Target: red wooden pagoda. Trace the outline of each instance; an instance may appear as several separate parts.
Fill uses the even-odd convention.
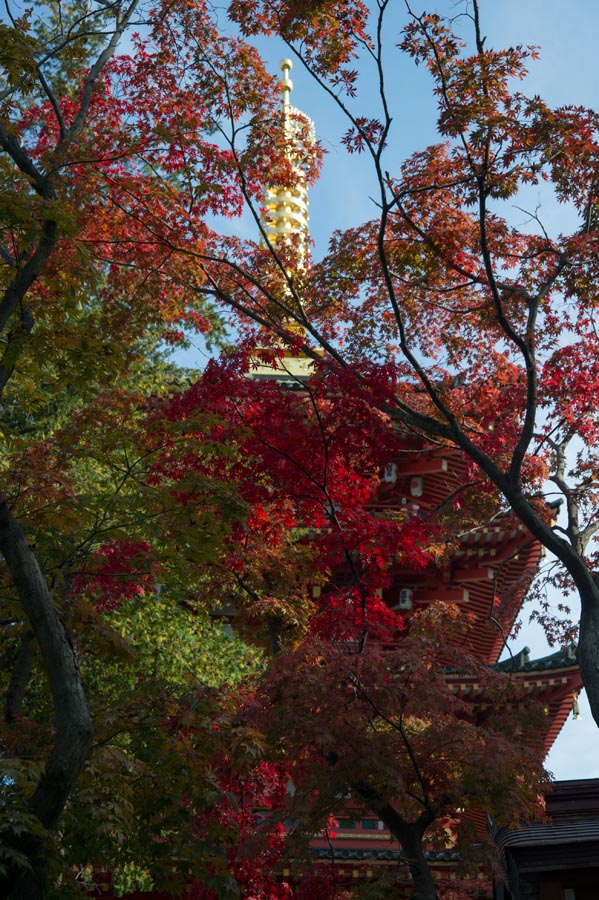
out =
[[[527,648],[499,661],[540,561],[543,549],[509,510],[484,523],[475,524],[453,537],[452,547],[441,566],[434,564],[417,572],[398,563],[392,571],[391,585],[383,592],[383,600],[407,619],[418,609],[440,601],[459,605],[469,623],[466,636],[460,638],[480,661],[509,673],[521,688],[520,695],[540,702],[546,712],[542,737],[546,752],[550,749],[571,710],[582,685],[573,647],[531,661]],[[417,435],[406,434],[401,458],[390,460],[382,473],[381,484],[371,508],[379,513],[405,511],[409,514],[433,513],[451,502],[469,479],[468,463],[459,451],[448,447],[429,449]],[[373,875],[383,866],[396,865],[402,860],[402,847],[392,839],[381,820],[375,814],[352,814],[350,801],[340,815],[335,839],[316,838],[310,843],[313,860],[333,864],[340,883],[350,884]],[[265,228],[269,241],[287,240],[291,233],[307,237],[307,194],[300,180],[296,191],[274,188],[267,190]],[[287,354],[279,369],[263,364],[255,366],[250,377],[262,380],[274,379],[297,390],[310,374],[311,360]],[[446,675],[454,691],[481,711],[488,702],[484,687],[472,678],[450,674]],[[430,864],[440,879],[455,880],[456,853],[450,849],[430,854]],[[472,898],[491,900],[492,887],[487,875],[483,873],[470,886]],[[291,63],[283,61],[283,111],[297,113],[289,105]],[[303,255],[307,240],[299,246]]]
[[[477,524],[454,536],[453,546],[442,567],[431,564],[427,569],[415,571],[398,565],[393,569],[391,586],[382,593],[386,603],[409,620],[414,611],[440,600],[460,606],[469,624],[465,640],[470,652],[488,665],[510,673],[524,701],[537,700],[545,710],[543,738],[545,752],[549,751],[577,700],[582,684],[573,646],[532,661],[527,648],[499,662],[541,559],[544,549],[509,510],[487,522]],[[421,437],[406,431],[401,458],[390,460],[382,473],[380,489],[369,508],[379,513],[404,511],[412,515],[434,512],[450,504],[469,480],[469,464],[461,452],[449,447],[429,449]],[[341,814],[335,840],[314,839],[311,846],[314,859],[335,864],[340,881],[350,883],[376,873],[377,868],[401,861],[402,850],[375,815],[354,817]],[[265,228],[271,241],[286,240],[292,230],[307,236],[307,195],[301,183],[297,199],[275,188],[270,190]],[[296,390],[310,377],[311,360],[286,354],[284,367],[258,366],[252,373],[253,378],[271,379]],[[487,701],[483,687],[473,679],[447,675],[454,691],[482,711]],[[450,849],[431,855],[430,862],[440,878],[455,879],[455,853]],[[490,900],[492,889],[487,877],[481,872],[479,890],[472,884],[473,897]],[[283,112],[289,108],[289,61],[283,61]]]
[[[524,701],[536,700],[546,712],[542,737],[546,753],[550,749],[572,709],[582,685],[573,646],[539,659],[531,659],[527,648],[498,662],[542,556],[542,548],[509,510],[489,523],[473,527],[455,537],[452,549],[442,567],[431,565],[428,569],[415,571],[399,566],[394,569],[392,585],[382,594],[385,601],[409,620],[415,610],[440,600],[459,605],[470,622],[465,640],[470,652],[489,665],[509,673],[520,688],[519,694]],[[410,437],[402,460],[391,461],[384,471],[380,489],[373,507],[379,511],[405,509],[415,515],[437,509],[466,481],[466,464],[460,452],[450,448],[426,450],[418,439]],[[311,848],[316,860],[336,863],[342,882],[373,876],[381,865],[397,865],[402,855],[401,848],[375,815],[340,817],[336,839],[332,841],[314,840]],[[483,688],[475,678],[447,675],[454,691],[482,712],[488,702]],[[453,880],[456,857],[452,849],[430,855],[431,866],[441,879]],[[492,897],[490,883],[481,872],[479,891],[475,883],[469,887],[482,900]],[[487,827],[481,813],[480,826]]]
[[[528,648],[499,663],[500,656],[508,648],[507,641],[543,554],[543,549],[511,512],[507,511],[488,524],[477,525],[456,536],[448,561],[441,570],[432,566],[422,572],[397,571],[393,586],[383,595],[393,608],[401,609],[408,617],[411,610],[440,600],[458,604],[470,621],[467,636],[468,650],[489,665],[511,673],[529,697],[539,701],[547,711],[544,739],[545,751],[549,751],[574,704],[582,685],[573,647],[536,660],[530,660]],[[436,510],[463,485],[466,476],[466,464],[460,452],[450,448],[409,452],[402,462],[389,464],[376,504],[381,509],[412,508],[415,512]],[[484,702],[477,683],[459,682],[454,688],[464,696]]]

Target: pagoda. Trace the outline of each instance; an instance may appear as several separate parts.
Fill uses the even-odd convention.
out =
[[[435,566],[416,572],[398,567],[394,570],[392,585],[384,591],[383,598],[390,607],[409,619],[413,611],[439,601],[458,604],[470,621],[467,640],[470,651],[481,660],[513,675],[531,697],[541,702],[547,713],[545,749],[549,751],[570,712],[578,710],[576,700],[582,686],[573,647],[533,661],[527,648],[501,662],[500,657],[508,648],[507,642],[544,553],[543,548],[511,511],[507,510],[487,524],[478,524],[455,536],[454,547],[442,571]],[[389,460],[381,474],[380,486],[368,509],[383,515],[404,511],[411,515],[430,514],[453,498],[468,480],[468,462],[460,450],[448,446],[431,448],[424,437],[407,431],[401,436],[401,457]],[[269,186],[265,192],[265,205],[262,221],[263,234],[273,250],[297,237],[295,266],[304,269],[308,264],[307,249],[309,241],[308,195],[300,168],[294,189]],[[251,378],[274,380],[286,387],[298,389],[310,376],[314,364],[308,356],[290,354],[275,366],[261,365],[252,370]],[[292,123],[298,120],[308,124],[308,133],[313,134],[313,123],[290,103],[292,62],[285,58],[281,63],[282,116],[291,147],[290,158],[293,163],[298,130]],[[456,690],[474,697],[477,691],[476,684],[456,684]]]
[[[574,645],[539,659],[531,659],[528,648],[499,661],[543,554],[543,549],[509,509],[490,523],[476,526],[457,536],[444,564],[416,571],[396,566],[391,584],[383,593],[384,601],[408,621],[416,610],[441,601],[458,605],[470,624],[460,638],[475,657],[500,671],[508,673],[522,704],[538,703],[545,711],[541,737],[545,753],[549,752],[568,716],[578,712],[577,698],[582,686]],[[465,465],[461,452],[448,448],[430,450],[410,435],[402,459],[388,462],[375,503],[377,510],[407,510],[413,515],[438,507],[443,500],[452,496],[464,479]],[[312,843],[313,859],[336,864],[340,882],[350,885],[357,880],[376,876],[381,866],[398,865],[403,857],[402,848],[375,814],[352,814],[351,799],[338,820],[339,825],[334,840],[315,839]],[[483,716],[491,701],[476,678],[448,672],[446,677],[454,694],[472,705],[475,716]],[[456,878],[457,854],[449,847],[443,851],[430,851],[427,855],[431,869],[439,879],[450,885]],[[475,881],[469,884],[470,895],[480,900],[491,900],[493,889],[484,872],[480,872],[480,889]],[[473,817],[481,836],[489,830],[483,809]]]
[[[440,600],[458,605],[468,617],[469,624],[465,641],[471,653],[490,666],[510,674],[521,689],[520,693],[539,702],[546,711],[543,741],[546,754],[550,750],[569,714],[578,715],[577,698],[582,686],[574,645],[539,659],[531,659],[528,647],[500,661],[500,657],[508,648],[507,639],[515,623],[544,553],[543,549],[511,511],[507,510],[487,524],[478,525],[457,536],[440,573],[436,566],[417,572],[397,569],[392,587],[385,591],[384,597],[392,608],[400,610],[409,618],[413,610]],[[465,477],[465,462],[459,450],[444,448],[406,453],[401,464],[393,462],[387,467],[377,499],[378,509],[410,508],[416,512],[432,510],[453,495]],[[455,680],[455,691],[480,705],[485,703],[482,689],[475,681]]]
[[[546,712],[541,737],[545,751],[549,751],[577,700],[582,684],[573,646],[539,659],[531,659],[528,647],[502,660],[510,634],[543,555],[543,549],[508,508],[487,522],[477,523],[452,536],[451,546],[441,562],[415,570],[400,562],[394,563],[389,583],[382,593],[382,600],[408,622],[416,611],[441,602],[456,605],[463,611],[468,630],[459,637],[478,660],[511,676],[523,701],[538,701]],[[431,447],[423,437],[408,431],[400,436],[398,453],[382,468],[379,488],[367,508],[375,514],[418,516],[449,505],[468,480],[468,464],[461,451],[451,447]],[[405,860],[404,850],[377,815],[366,810],[345,797],[337,816],[336,837],[313,837],[309,848],[313,861],[335,866],[337,884],[351,886]],[[261,227],[263,243],[274,254],[283,246],[293,249],[294,265],[300,270],[308,266],[308,199],[306,185],[299,167],[294,187],[266,187]],[[276,365],[257,361],[248,377],[258,380],[274,380],[289,390],[302,390],[313,369],[312,357],[283,348]],[[300,135],[310,134],[311,122],[290,104],[292,63],[286,59],[281,62],[282,117],[284,130],[289,139],[291,164],[295,165],[294,146]],[[453,692],[482,714],[490,701],[482,683],[449,670],[445,676]],[[456,880],[457,855],[448,841],[447,849],[428,852],[428,862],[435,875],[449,883]],[[534,843],[539,825],[512,836],[501,834],[500,845],[508,864],[513,865],[506,850]],[[483,872],[468,885],[470,898],[489,900],[494,896],[487,873]],[[597,843],[599,827],[594,819],[587,831]],[[332,573],[332,581],[343,581],[347,574],[341,570]],[[482,809],[476,825],[485,830],[487,826]],[[297,318],[284,324],[289,329],[302,327]],[[502,888],[501,899],[521,897]],[[282,869],[281,878],[294,877],[289,869]],[[142,892],[129,897],[149,897]],[[284,273],[289,284],[293,273]],[[151,893],[154,900],[165,895]],[[102,895],[109,897],[108,886]]]
[[[509,675],[524,702],[537,701],[545,711],[542,740],[546,754],[551,748],[571,711],[577,716],[577,698],[582,686],[574,645],[539,659],[531,659],[528,647],[499,661],[508,648],[508,639],[545,551],[509,509],[485,523],[476,524],[453,536],[452,547],[440,567],[435,563],[417,571],[396,564],[389,585],[383,592],[384,602],[408,621],[415,611],[441,601],[459,606],[469,624],[463,640],[477,659]],[[406,430],[401,442],[401,455],[388,461],[381,474],[380,487],[369,507],[375,514],[427,514],[451,502],[468,480],[468,463],[461,451],[450,447],[430,447],[424,438]],[[342,809],[335,839],[314,839],[310,845],[314,860],[335,865],[341,885],[372,876],[381,866],[396,865],[402,858],[402,849],[375,814],[353,816]],[[307,266],[308,226],[308,197],[301,176],[294,190],[272,187],[267,188],[262,230],[272,249],[296,238],[299,267]],[[289,352],[275,366],[259,365],[252,371],[251,378],[274,380],[287,388],[300,389],[311,373],[312,359]],[[482,714],[488,701],[484,687],[475,680],[446,674],[452,690]],[[455,878],[456,853],[451,849],[428,854],[432,871],[450,882]],[[304,115],[290,106],[290,60],[282,60],[282,113],[293,144],[291,117]],[[489,900],[492,895],[487,876],[480,872],[480,890],[471,885],[472,897]],[[331,577],[342,582],[346,573],[338,571]],[[481,810],[479,827],[488,828]]]
[[[577,711],[577,697],[582,685],[573,645],[539,659],[531,659],[528,647],[501,660],[508,647],[507,641],[542,558],[543,549],[509,509],[486,521],[472,524],[453,536],[443,561],[415,570],[399,561],[393,564],[388,585],[382,592],[382,599],[393,610],[399,612],[407,623],[416,611],[441,602],[459,606],[468,628],[459,638],[479,661],[509,675],[522,702],[538,701],[546,712],[540,737],[547,753],[572,710]],[[420,516],[447,507],[469,480],[467,460],[459,450],[448,446],[432,448],[423,437],[407,430],[400,438],[395,458],[390,458],[381,471],[379,488],[367,509],[378,515]],[[261,229],[263,245],[275,256],[284,247],[287,262],[299,272],[309,267],[308,198],[305,180],[296,161],[298,142],[313,134],[312,122],[290,104],[292,63],[286,59],[281,62],[282,122],[289,144],[289,159],[297,174],[293,187],[268,186],[265,191]],[[335,837],[314,837],[309,844],[312,861],[334,867],[337,884],[351,886],[405,860],[404,850],[375,813],[364,811],[364,804],[352,804],[351,795],[340,803]],[[248,376],[259,381],[274,381],[289,390],[302,390],[313,370],[313,358],[282,346],[276,364],[257,360]],[[448,671],[444,674],[452,692],[472,705],[475,715],[482,715],[491,700],[477,679]],[[440,880],[458,885],[456,871],[457,855],[449,840],[446,849],[427,852],[428,865]],[[494,891],[487,872],[481,872],[468,883],[468,896],[474,900],[521,897],[502,886]],[[539,828],[545,837],[546,826],[536,825],[515,834],[500,834],[499,842],[506,865],[515,868],[508,851],[535,841]],[[290,295],[294,272],[278,265],[287,289]],[[287,331],[302,330],[299,315],[283,323]],[[348,575],[341,569],[332,573],[331,581],[341,583]],[[476,819],[477,828],[488,830],[483,809]],[[283,868],[279,874],[286,880],[294,877],[290,869]],[[593,820],[592,840],[597,841],[597,825]],[[322,588],[314,588],[315,598]],[[148,897],[142,893],[130,897]]]

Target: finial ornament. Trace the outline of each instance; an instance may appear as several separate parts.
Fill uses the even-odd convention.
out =
[[[305,179],[302,169],[303,162],[309,154],[315,140],[313,123],[302,112],[291,105],[290,100],[293,84],[290,75],[293,65],[291,59],[285,58],[280,63],[282,78],[280,85],[282,95],[281,108],[286,147],[286,156],[297,175],[297,183],[293,188],[274,185],[268,185],[265,192],[265,213],[263,224],[268,240],[274,245],[282,241],[289,244],[293,235],[297,236],[297,266],[303,269],[307,263],[308,233],[308,200]]]
[[[279,265],[276,270],[278,277],[278,292],[290,313],[281,317],[278,308],[274,313],[289,332],[306,339],[301,302],[295,292],[309,265],[308,202],[306,173],[315,144],[314,125],[306,115],[291,105],[290,98],[294,86],[290,77],[292,61],[284,58],[280,63],[282,78],[279,83],[281,94],[280,116],[277,122],[278,143],[293,174],[286,185],[277,182],[276,176],[265,184],[262,226],[264,240],[271,252],[279,255]],[[286,340],[277,344],[284,349],[283,358],[272,364],[256,360],[250,377],[302,382],[311,376],[314,364],[312,358],[287,346]]]
[[[283,110],[286,111],[290,104],[290,96],[293,89],[293,83],[289,75],[289,74],[293,67],[292,61],[286,57],[280,63],[280,68],[283,74],[283,77],[281,85],[283,98],[282,100]]]

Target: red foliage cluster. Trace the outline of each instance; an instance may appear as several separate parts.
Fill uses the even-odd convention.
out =
[[[276,383],[247,378],[248,356],[236,354],[220,363],[210,362],[201,381],[154,410],[154,422],[165,448],[152,470],[152,481],[169,483],[180,502],[193,503],[192,474],[207,476],[219,470],[237,489],[248,510],[244,521],[232,529],[227,566],[239,579],[249,567],[264,565],[268,554],[308,550],[317,584],[333,570],[347,570],[348,581],[335,586],[334,580],[320,596],[320,612],[311,625],[330,634],[365,627],[367,620],[390,633],[401,623],[378,599],[380,590],[387,585],[390,566],[398,561],[417,570],[425,567],[432,559],[428,546],[439,535],[436,523],[401,513],[394,517],[380,515],[368,507],[376,496],[384,464],[398,452],[401,442],[383,415],[368,402],[372,383],[362,392],[347,389],[351,380],[328,371],[317,372],[302,391],[290,392]],[[204,449],[211,442],[224,450],[216,459]],[[180,450],[181,433],[185,434],[185,451]],[[384,384],[389,377],[382,371],[378,379]],[[178,441],[172,439],[173,429],[178,429]]]
[[[98,550],[94,555],[87,570],[73,579],[72,591],[90,596],[100,612],[110,612],[120,607],[123,602],[138,597],[143,597],[155,591],[160,572],[160,566],[153,557],[151,545],[145,541],[113,540]]]

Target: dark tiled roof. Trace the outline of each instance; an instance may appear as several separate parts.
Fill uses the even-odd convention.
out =
[[[545,793],[546,811],[552,822],[558,819],[567,819],[587,817],[599,819],[599,778],[557,781],[553,783],[550,790]]]
[[[563,820],[546,823],[529,823],[513,831],[501,830],[496,837],[496,843],[502,849],[507,847],[521,846],[519,847],[558,844],[578,844],[599,841],[599,818],[581,818],[577,819]]]
[[[500,671],[511,672],[522,672],[543,671],[555,669],[570,668],[577,664],[576,655],[576,645],[572,644],[565,649],[541,658],[532,660],[529,659],[529,649],[526,647],[517,654],[496,664],[494,668]]]

